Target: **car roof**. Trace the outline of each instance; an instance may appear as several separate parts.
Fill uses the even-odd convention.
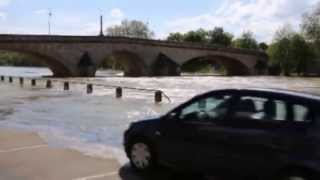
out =
[[[265,94],[280,95],[290,97],[301,98],[307,100],[316,101],[320,103],[320,94],[319,94],[312,92],[305,91],[291,90],[284,89],[266,88],[241,88],[237,89],[236,88],[232,89],[222,89],[214,91],[211,92],[237,92],[242,93],[240,92],[249,93]]]

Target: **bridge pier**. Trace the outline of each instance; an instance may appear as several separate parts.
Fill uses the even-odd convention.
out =
[[[94,63],[88,51],[84,52],[78,63],[77,67],[78,72],[77,76],[82,77],[93,77],[95,76],[96,68]]]
[[[173,60],[167,56],[161,53],[160,53],[157,58],[157,59],[152,66],[151,69],[150,75],[153,76],[180,76],[181,72],[181,69],[179,64],[178,64]]]

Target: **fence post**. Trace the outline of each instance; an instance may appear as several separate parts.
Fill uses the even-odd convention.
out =
[[[13,79],[10,75],[9,79],[9,83],[13,83]]]
[[[64,90],[67,91],[70,89],[69,82],[64,82]]]
[[[121,87],[117,87],[116,90],[116,98],[122,98],[123,94],[123,91]]]
[[[47,80],[46,83],[46,88],[50,89],[51,87],[52,89],[52,81],[51,80]]]
[[[20,77],[19,80],[21,86],[23,86],[24,82],[24,78],[22,77]]]
[[[3,76],[1,76],[1,81],[4,81],[5,79],[5,77]]]
[[[31,82],[31,86],[36,86],[36,79],[32,79]]]
[[[91,84],[87,84],[87,94],[92,94],[93,92],[93,85]]]
[[[160,91],[156,91],[155,94],[155,103],[158,103],[162,102],[162,92]]]

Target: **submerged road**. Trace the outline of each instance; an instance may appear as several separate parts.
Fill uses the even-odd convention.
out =
[[[24,132],[20,132],[16,130],[6,130],[0,129],[0,179],[3,180],[165,180],[178,179],[199,180],[199,177],[192,177],[184,175],[177,175],[165,170],[162,170],[146,177],[142,177],[133,172],[129,165],[122,166],[114,159],[106,159],[89,156],[73,150],[49,147],[45,141],[36,133]]]

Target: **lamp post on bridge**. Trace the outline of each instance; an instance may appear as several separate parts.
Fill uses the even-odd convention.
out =
[[[100,13],[100,31],[99,35],[100,37],[104,36],[103,29],[103,10],[101,9],[99,9]]]
[[[51,35],[51,19],[53,14],[51,9],[49,9],[48,12],[48,34]]]
[[[98,35],[103,36],[104,36],[103,29],[103,16],[101,13],[100,18],[100,34]]]

